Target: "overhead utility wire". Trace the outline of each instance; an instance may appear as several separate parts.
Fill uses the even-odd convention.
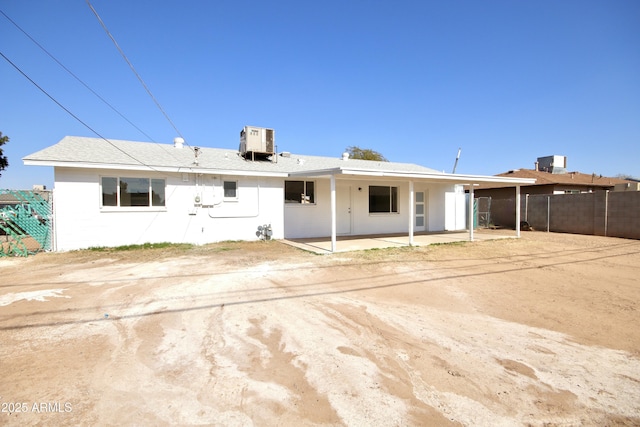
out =
[[[147,164],[136,158],[124,150],[120,148],[111,141],[107,139],[75,115],[54,98],[34,81],[15,64],[10,60],[0,51],[0,55],[21,74],[42,92],[66,112],[91,131],[116,149],[140,164],[149,168],[154,171],[158,172],[158,170],[152,166]],[[159,217],[156,215],[149,224],[148,228],[150,227],[152,222],[156,220]]]
[[[59,102],[51,95],[33,80],[15,64],[0,51],[0,55],[21,74],[42,92],[61,108],[79,122],[96,135],[132,159],[141,164],[148,167],[153,170],[157,170],[149,165],[141,161],[128,153],[117,146],[112,142],[103,136],[74,114],[68,109]]]
[[[55,57],[49,52],[23,29],[1,10],[0,9],[0,13],[8,20],[52,59],[73,77],[92,93],[121,117],[151,141],[156,142],[155,140],[133,123],[119,111],[102,97],[97,93],[82,80],[71,71],[65,66]]]
[[[120,47],[115,39],[108,29],[96,10],[92,5],[89,0],[86,0],[86,2],[96,17],[106,33],[112,41],[116,47],[123,58],[127,63],[140,82],[154,102],[177,133],[183,140],[185,139],[181,133],[170,118],[157,100],[127,57],[124,52]],[[192,148],[187,144],[192,150]]]

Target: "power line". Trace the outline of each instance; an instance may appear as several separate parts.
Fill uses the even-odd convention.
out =
[[[97,93],[82,80],[65,66],[39,43],[0,9],[0,13],[8,20],[27,37],[59,65],[67,72],[104,103],[136,129],[151,141],[156,142],[155,140],[133,123],[119,111],[102,97]]]
[[[112,41],[123,58],[127,63],[132,71],[145,89],[156,105],[177,133],[181,138],[185,139],[181,133],[177,128],[173,122],[157,100],[127,57],[124,52],[118,44],[114,37],[110,32],[98,13],[92,5],[89,0],[86,0],[86,2],[94,14],[104,30],[109,37]],[[194,149],[190,147],[192,150]]]
[[[157,170],[149,165],[141,161],[117,146],[112,142],[103,136],[73,113],[58,101],[44,89],[40,86],[7,57],[0,51],[0,55],[12,66],[30,82],[49,98],[56,104],[80,123],[100,138],[102,139],[127,156],[144,166],[148,167],[153,170]]]

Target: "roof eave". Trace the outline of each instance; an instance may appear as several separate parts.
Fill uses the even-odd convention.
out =
[[[510,178],[490,176],[472,175],[450,174],[435,172],[432,173],[428,172],[410,172],[390,171],[367,169],[357,169],[345,167],[334,168],[294,172],[289,173],[289,177],[304,176],[352,175],[367,177],[382,177],[412,179],[417,179],[465,184],[488,183],[498,183],[518,185],[520,184],[524,185],[536,183],[534,178]]]
[[[211,175],[215,174],[220,175],[245,176],[282,177],[286,177],[289,175],[284,172],[271,172],[253,171],[233,169],[220,169],[206,168],[194,165],[192,166],[159,166],[141,165],[119,164],[112,164],[81,162],[47,161],[24,158],[23,161],[25,166],[43,166],[73,168],[90,169],[124,170],[131,171],[147,171],[171,173],[195,173]]]

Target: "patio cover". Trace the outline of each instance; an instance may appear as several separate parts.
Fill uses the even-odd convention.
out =
[[[507,186],[511,185],[515,186],[516,201],[515,205],[516,227],[516,237],[520,238],[520,186],[534,184],[536,179],[492,176],[453,174],[434,172],[408,172],[389,170],[358,168],[346,166],[334,168],[311,170],[289,173],[289,177],[328,177],[330,181],[331,229],[331,251],[335,253],[337,244],[337,214],[336,191],[336,179],[385,178],[409,183],[409,204],[408,227],[409,244],[413,245],[414,233],[414,225],[413,218],[415,210],[414,187],[414,182],[433,183],[445,183],[465,185],[469,187],[469,212],[473,212],[474,186],[486,183],[499,183]],[[469,215],[469,241],[474,241],[473,215]]]

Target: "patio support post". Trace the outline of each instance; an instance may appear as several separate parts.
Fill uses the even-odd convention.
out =
[[[469,241],[474,241],[474,183],[469,183],[469,203],[468,207],[469,215]]]
[[[336,211],[337,207],[336,198],[336,180],[335,175],[332,174],[330,177],[330,196],[331,218],[331,251],[332,253],[336,251],[337,243],[336,235],[337,233],[337,227],[336,222],[337,216]]]
[[[521,237],[520,223],[521,221],[521,192],[520,185],[518,184],[517,183],[515,188],[516,190],[515,208],[516,212],[515,211],[516,227],[516,237],[519,238]]]
[[[414,226],[415,208],[414,185],[414,181],[409,181],[409,213],[408,218],[409,224],[409,245],[413,247],[414,241]]]

